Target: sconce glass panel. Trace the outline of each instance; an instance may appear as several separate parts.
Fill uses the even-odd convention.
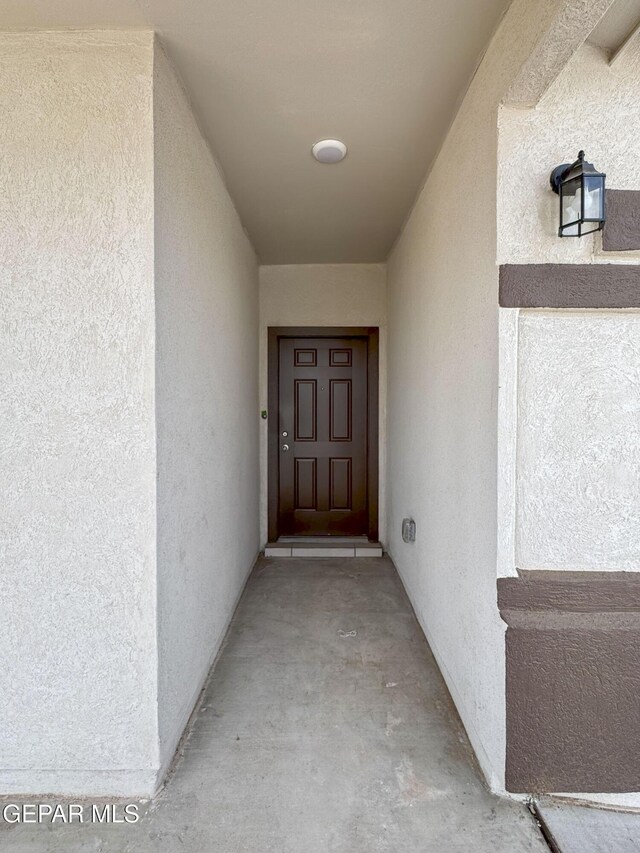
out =
[[[572,180],[568,180],[561,185],[560,190],[560,215],[561,219],[560,226],[561,236],[580,236],[579,228],[582,214],[582,181],[577,178]]]

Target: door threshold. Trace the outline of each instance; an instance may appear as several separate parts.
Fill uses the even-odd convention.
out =
[[[338,536],[331,535],[319,536],[293,535],[291,536],[282,536],[277,539],[277,544],[288,544],[292,545],[309,544],[330,544],[351,545],[370,544],[366,535],[358,536]]]
[[[366,538],[354,537],[284,537],[275,542],[266,544],[264,551],[265,557],[316,557],[320,558],[335,557],[383,557],[382,545],[378,542],[370,542]]]

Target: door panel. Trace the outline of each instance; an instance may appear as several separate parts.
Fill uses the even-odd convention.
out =
[[[330,482],[329,486],[330,494],[330,510],[351,510],[352,482],[351,458],[345,458],[343,459],[333,458],[330,461]]]
[[[294,510],[317,510],[317,460],[313,458],[295,458],[294,463]]]
[[[329,384],[330,390],[329,401],[330,441],[352,441],[352,409],[351,405],[352,389],[352,379],[330,379]]]
[[[294,405],[295,417],[295,441],[317,441],[317,381],[313,379],[295,379],[295,401]]]
[[[278,466],[279,470],[278,529],[280,535],[363,535],[368,529],[367,460],[368,399],[367,338],[280,338],[278,350]]]

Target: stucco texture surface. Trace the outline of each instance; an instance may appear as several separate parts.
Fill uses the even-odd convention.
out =
[[[267,372],[267,350],[268,330],[269,326],[351,326],[380,327],[379,378],[379,535],[381,542],[386,540],[386,460],[387,324],[386,269],[385,264],[310,264],[306,265],[277,265],[260,267],[260,409],[268,409]],[[267,421],[262,421],[260,440],[261,460],[261,542],[267,542]]]
[[[197,126],[187,100],[161,48],[156,44],[154,70],[156,329],[156,404],[158,463],[158,616],[159,672],[158,702],[161,760],[164,767],[170,759],[220,644],[258,550],[258,269],[255,256],[213,158]]]
[[[149,790],[157,761],[156,700],[155,543],[154,320],[153,265],[152,34],[142,33],[7,33],[0,35],[0,168],[3,191],[0,195],[0,392],[1,478],[3,483],[0,648],[4,687],[0,694],[0,791],[90,793],[133,793]]]
[[[514,382],[500,362],[512,360],[515,337],[509,328],[499,333],[497,246],[499,217],[505,211],[521,238],[529,240],[533,226],[520,224],[532,203],[530,152],[506,166],[497,145],[500,106],[513,84],[523,97],[544,92],[560,70],[554,56],[554,21],[582,5],[561,0],[516,0],[510,6],[481,63],[417,202],[388,260],[389,363],[388,516],[388,546],[452,694],[488,781],[495,790],[504,790],[505,718],[504,626],[496,608],[498,537],[510,541],[514,524],[509,490],[497,486],[499,467],[502,485],[514,465],[504,441],[510,426],[501,422],[515,400]],[[412,515],[418,527],[415,545],[401,541],[401,520]],[[524,123],[534,111],[520,111],[514,120]],[[536,148],[531,129],[521,145]],[[500,239],[510,226],[500,221]],[[529,62],[535,55],[547,57],[544,62]],[[544,169],[546,181],[556,158]],[[515,196],[519,204],[507,206]]]
[[[603,251],[640,251],[640,192],[636,190],[606,190],[606,205],[607,219],[606,226],[603,232]]]
[[[558,238],[558,197],[549,189],[549,174],[555,165],[573,160],[580,149],[607,177],[607,187],[623,190],[640,189],[640,169],[637,156],[638,120],[637,99],[640,88],[640,52],[633,49],[611,67],[605,52],[587,43],[579,49],[533,110],[500,108],[499,119],[498,176],[498,263],[526,265],[558,264],[540,288],[554,294],[537,304],[581,306],[587,292],[594,310],[500,309],[500,342],[499,575],[514,576],[518,569],[591,572],[640,570],[640,464],[640,314],[632,309],[614,310],[609,306],[633,305],[633,274],[615,276],[616,264],[638,264],[639,252],[603,252],[601,235],[578,239]],[[588,665],[595,682],[618,685],[620,696],[608,695],[612,705],[623,709],[627,698],[624,678],[615,680],[605,656]],[[620,790],[611,776],[600,776],[597,782],[569,773],[562,779],[548,777],[546,791],[566,784],[573,791],[582,784],[591,793],[594,785]],[[638,794],[610,795],[593,792],[588,798],[638,807]],[[510,673],[510,691],[518,691],[529,675],[523,662],[527,649],[519,664],[524,674]],[[571,659],[572,643],[560,655],[558,634],[549,640],[550,657]],[[561,681],[566,684],[580,682],[579,654]],[[592,264],[612,265],[599,277]],[[574,726],[565,706],[559,713]],[[603,702],[599,712],[610,716]],[[574,758],[565,765],[575,771]]]
[[[537,36],[534,42],[535,46],[511,83],[503,103],[521,108],[536,106],[551,84],[562,71],[575,52],[586,40],[607,11],[615,4],[617,0],[556,0],[538,4],[537,17],[527,35],[531,39],[533,27],[537,27]]]
[[[510,627],[507,634],[507,668],[509,680],[507,774],[507,787],[512,792],[620,792],[627,795],[640,787],[637,751],[631,745],[637,743],[640,729],[638,652],[640,648],[640,621],[637,614],[578,614],[570,621],[565,612],[550,614],[529,613],[529,621],[522,629]]]
[[[517,568],[639,570],[638,490],[632,481],[638,474],[637,380],[640,375],[639,318],[635,311],[522,311],[502,308],[501,356],[503,397],[500,526],[504,531],[499,574],[513,574]],[[558,198],[549,190],[548,179],[552,166],[572,159],[582,147],[596,166],[607,173],[607,185],[621,190],[640,189],[640,168],[636,154],[638,133],[637,96],[640,89],[640,51],[630,51],[612,67],[603,51],[588,44],[582,46],[533,110],[500,109],[499,122],[498,211],[498,254],[500,263],[520,265],[553,264],[555,291],[576,306],[587,289],[593,305],[633,305],[633,274],[615,277],[616,264],[637,264],[640,252],[603,252],[601,235],[577,239],[558,239]],[[569,272],[563,279],[563,265],[576,265],[576,271],[607,263],[607,277]],[[527,193],[522,191],[522,174],[528,175]]]
[[[526,110],[502,107],[499,116],[498,218],[498,260],[499,264],[609,262],[620,259],[637,264],[640,252],[627,252],[620,258],[602,251],[602,236],[558,239],[559,201],[549,186],[549,176],[555,166],[575,160],[580,149],[585,149],[587,159],[607,175],[607,186],[621,190],[640,189],[640,159],[637,155],[640,124],[637,105],[640,88],[640,51],[630,51],[620,63],[610,67],[606,52],[587,43],[577,52],[534,109]]]
[[[518,348],[519,376],[516,474],[517,488],[516,565],[521,568],[640,570],[640,312],[533,312],[522,312],[519,323]]]
[[[508,11],[481,64],[410,217],[388,261],[389,361],[388,546],[451,692],[487,779],[495,790],[503,790],[505,737],[504,696],[504,628],[496,607],[496,572],[498,333],[495,202],[498,104],[539,37],[540,25],[558,4],[554,2],[514,2]],[[400,525],[404,516],[414,517],[418,529],[415,545],[402,542]]]

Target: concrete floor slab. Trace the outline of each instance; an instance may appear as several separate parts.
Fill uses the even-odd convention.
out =
[[[365,559],[265,559],[258,563],[242,599],[221,656],[210,679],[183,753],[164,789],[136,825],[22,825],[0,830],[0,850],[28,853],[39,851],[135,851],[139,853],[267,853],[412,853],[545,853],[548,849],[525,805],[493,797],[485,788],[465,733],[389,558]]]
[[[573,804],[548,798],[542,798],[536,801],[536,810],[545,827],[553,849],[563,853],[638,853],[640,849],[640,814],[624,812]]]

